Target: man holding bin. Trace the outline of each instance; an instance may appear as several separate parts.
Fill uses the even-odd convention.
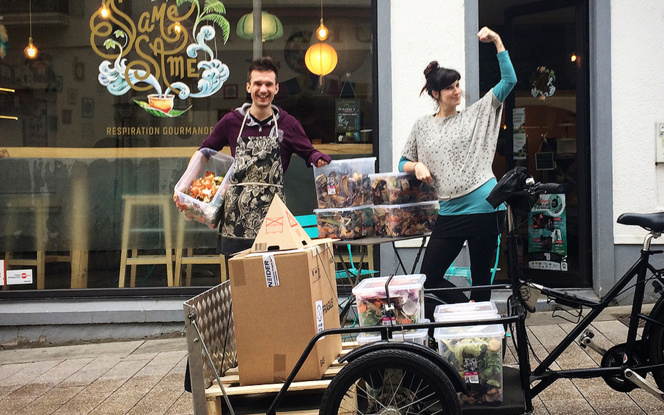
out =
[[[275,195],[284,199],[283,176],[294,153],[303,158],[308,166],[322,167],[330,162],[330,157],[314,148],[297,119],[271,103],[280,88],[277,82],[278,70],[271,58],[263,57],[253,61],[249,67],[246,88],[253,102],[244,104],[225,115],[216,125],[212,132],[203,142],[200,149],[207,148],[220,151],[227,145],[236,161],[230,180],[230,185],[224,196],[223,213],[220,225],[217,251],[227,257],[251,247]],[[204,155],[199,150],[190,159],[189,166],[204,165]],[[174,199],[179,209],[184,210],[187,206],[180,203],[176,193]]]

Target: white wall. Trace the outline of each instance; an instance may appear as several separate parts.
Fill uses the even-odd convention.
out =
[[[664,48],[659,47],[662,43],[661,30],[664,25],[664,2],[660,0],[611,0],[611,41],[612,45],[611,72],[612,80],[613,158],[612,162],[614,182],[614,219],[624,212],[643,212],[664,211],[664,165],[655,165],[655,122],[664,122],[664,75],[662,68],[664,61]],[[633,226],[617,225],[614,220],[615,243],[642,243],[645,231]]]
[[[437,60],[441,66],[456,69],[461,75],[465,73],[464,0],[420,0],[416,1],[391,1],[391,52],[392,90],[393,138],[392,171],[396,171],[405,141],[415,120],[426,113],[434,114],[434,101],[425,93],[419,98],[419,93],[425,82],[423,72],[430,61]],[[390,166],[383,166],[380,170],[389,171]],[[380,137],[381,140],[389,140],[391,137]],[[461,85],[464,89],[464,79],[462,75]]]

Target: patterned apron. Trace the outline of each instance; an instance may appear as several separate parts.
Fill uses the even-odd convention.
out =
[[[241,135],[249,113],[247,110],[237,140],[234,172],[230,179],[230,185],[224,197],[224,211],[220,228],[220,244],[219,251],[226,256],[251,247],[276,193],[285,201],[283,190],[283,170],[280,153],[277,119],[273,114],[274,127],[268,136],[256,136],[242,137]]]

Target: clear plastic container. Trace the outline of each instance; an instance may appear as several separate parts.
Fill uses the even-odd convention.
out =
[[[435,307],[434,314],[434,321],[438,322],[447,321],[451,319],[458,321],[457,315],[470,316],[469,320],[472,320],[474,315],[481,315],[488,314],[491,316],[498,314],[497,307],[493,301],[486,301],[482,302],[473,302],[449,304],[442,304]]]
[[[369,175],[372,185],[373,203],[377,205],[414,203],[426,201],[433,201],[438,200],[436,191],[434,187],[417,179],[413,173],[399,172],[391,172],[389,173],[378,173]]]
[[[394,309],[394,324],[408,324],[417,322],[424,318],[424,306],[423,285],[426,278],[425,274],[414,274],[412,275],[400,275],[394,276],[389,285],[390,302]],[[362,280],[352,291],[356,298],[360,326],[372,326],[384,324],[390,324],[390,315],[384,315],[387,308],[387,299],[385,287],[388,277],[377,277]]]
[[[205,158],[199,158],[197,162],[191,163],[175,186],[175,190],[180,202],[188,206],[182,212],[185,219],[198,221],[212,227],[216,226],[221,219],[223,201],[223,197],[230,184],[230,178],[233,171],[234,161],[233,157],[208,148],[198,150]],[[198,179],[204,178],[209,171],[216,177],[223,177],[217,189],[215,194],[211,197],[209,202],[202,201],[190,195],[192,185]]]
[[[452,367],[456,369],[464,380],[469,383],[469,395],[460,395],[460,401],[462,405],[471,404],[480,404],[497,405],[503,402],[503,376],[502,351],[505,332],[502,324],[493,324],[462,327],[435,328],[434,337],[438,344],[438,349],[443,358],[450,363]]]
[[[317,195],[318,208],[323,209],[368,205],[373,203],[373,198],[371,192],[371,182],[368,175],[375,173],[375,156],[366,158],[360,158],[337,160],[331,161],[327,166],[313,168]]]
[[[373,205],[366,205],[361,207],[364,213],[363,220],[364,220],[363,225],[363,232],[365,236],[373,236],[375,233],[374,226]]]
[[[393,333],[391,341],[398,341],[403,342],[405,341],[417,343],[423,346],[427,346],[428,329],[419,329],[417,330],[407,330]],[[358,334],[357,339],[358,344],[361,345],[374,342],[381,340],[381,334],[378,332],[367,332]],[[423,319],[419,323],[430,322],[426,319]]]
[[[407,204],[387,205],[374,205],[374,227],[376,235],[389,237],[410,236],[423,234],[431,231],[436,221],[439,208],[439,201],[431,201]]]
[[[366,222],[366,206],[359,207],[338,208],[326,209],[313,209],[317,219],[319,238],[332,238],[346,240],[360,238],[367,235]]]

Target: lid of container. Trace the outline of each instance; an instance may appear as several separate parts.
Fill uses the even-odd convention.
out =
[[[424,274],[413,274],[409,275],[395,275],[390,282],[389,287],[391,296],[403,296],[404,291],[418,290],[422,288],[426,277]],[[378,277],[374,278],[368,278],[363,280],[351,290],[353,294],[360,297],[365,297],[371,295],[377,297],[385,297],[385,283],[389,277]]]
[[[443,304],[436,306],[434,314],[459,313],[471,313],[477,311],[481,312],[488,311],[493,313],[497,313],[497,307],[493,301],[484,301],[482,302],[469,302],[465,303]]]
[[[378,178],[385,177],[402,177],[400,176],[411,178],[415,178],[415,174],[414,173],[404,172],[389,172],[385,173],[377,173],[369,174],[369,176],[372,181]]]
[[[493,311],[473,311],[475,312],[463,313],[434,313],[434,321],[438,322],[461,321],[488,320],[489,319],[500,318],[500,315]]]
[[[409,203],[402,204],[382,205],[374,205],[374,208],[387,209],[387,210],[400,209],[406,210],[411,209],[425,209],[434,208],[439,209],[439,200],[431,200],[433,201],[428,201]]]
[[[313,209],[314,214],[333,214],[339,212],[352,212],[358,210],[363,210],[368,208],[366,207],[372,207],[369,205],[364,205],[362,206],[357,206],[332,208],[318,209]]]
[[[505,333],[504,326],[501,324],[491,324],[489,325],[462,326],[437,328],[434,331],[434,338],[437,340],[462,339],[479,337],[477,338],[488,337],[504,337]]]

